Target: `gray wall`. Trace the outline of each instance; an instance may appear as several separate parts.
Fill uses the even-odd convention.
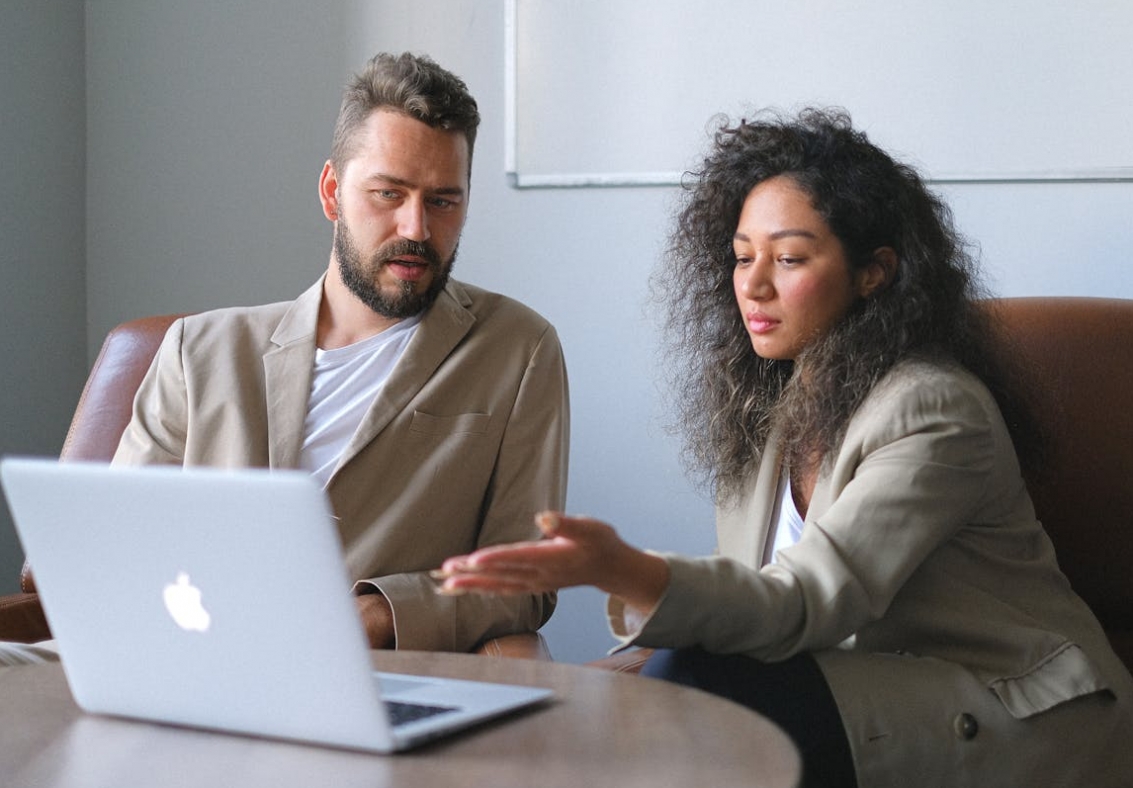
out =
[[[83,0],[37,0],[6,3],[0,18],[0,370],[0,453],[53,454],[59,451],[86,373],[86,317],[83,239],[84,218],[85,120]],[[22,557],[5,505],[0,507],[0,592],[16,591]]]
[[[88,361],[111,325],[137,315],[290,298],[325,267],[331,235],[316,200],[316,180],[328,147],[340,85],[370,54],[381,49],[426,51],[466,78],[485,116],[477,146],[470,211],[456,276],[517,296],[550,318],[559,328],[569,365],[573,404],[573,437],[569,509],[607,518],[640,547],[700,553],[713,549],[712,506],[686,482],[676,458],[677,444],[662,431],[655,353],[656,322],[647,298],[647,280],[664,240],[676,191],[669,187],[644,188],[515,190],[504,176],[504,0],[201,0],[101,0],[86,3],[87,172],[86,249],[88,331],[84,336]],[[1133,184],[1030,184],[946,186],[962,227],[981,242],[992,284],[1001,294],[1088,294],[1133,297],[1125,260],[1133,243]],[[596,592],[568,590],[546,632],[558,660],[583,661],[600,656],[610,644]],[[691,158],[704,143],[705,117],[672,117],[648,127],[683,139]],[[77,389],[61,368],[35,391],[57,390],[67,404],[41,432],[61,436]],[[5,159],[26,146],[4,129]],[[22,306],[35,287],[21,282],[13,303]],[[656,62],[642,64],[664,78],[663,46]],[[71,312],[70,301],[52,296],[52,310]]]

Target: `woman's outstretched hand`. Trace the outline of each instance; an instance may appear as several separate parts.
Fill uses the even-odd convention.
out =
[[[627,604],[644,611],[652,610],[668,585],[669,574],[668,565],[662,558],[636,549],[621,540],[610,525],[594,519],[568,516],[555,512],[542,512],[536,516],[536,523],[545,536],[543,540],[488,547],[467,555],[450,558],[432,575],[441,582],[439,592],[449,594],[476,593],[503,594],[524,594],[539,593],[573,586],[590,585],[622,598]]]

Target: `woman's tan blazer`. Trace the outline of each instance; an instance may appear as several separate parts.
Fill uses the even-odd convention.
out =
[[[960,369],[907,361],[887,376],[859,407],[832,462],[825,466],[811,499],[801,540],[763,566],[781,459],[773,443],[742,499],[718,511],[719,556],[700,560],[668,556],[673,576],[667,595],[639,631],[630,631],[618,605],[611,605],[611,625],[624,642],[671,647],[699,644],[709,651],[746,654],[761,660],[780,660],[802,651],[813,652],[834,694],[848,733],[861,786],[1133,786],[1133,679],[1111,649],[1099,624],[1059,571],[1051,543],[1035,517],[1006,427],[991,395],[975,377]]]

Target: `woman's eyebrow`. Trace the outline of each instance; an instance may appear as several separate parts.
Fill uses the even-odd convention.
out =
[[[792,229],[794,228],[776,231],[768,236],[769,240],[778,240],[788,237],[803,237],[811,239],[817,239],[817,235],[811,231],[803,229]],[[751,241],[750,237],[744,233],[736,232],[733,237],[736,240],[747,242]]]

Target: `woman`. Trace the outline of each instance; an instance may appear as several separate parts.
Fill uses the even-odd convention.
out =
[[[707,689],[751,706],[781,724],[800,746],[807,785],[917,786],[1133,785],[1133,682],[1089,610],[1071,591],[1028,499],[1016,450],[1031,460],[1027,426],[989,346],[970,259],[945,207],[916,175],[854,131],[845,115],[810,110],[793,119],[762,118],[720,129],[681,211],[662,284],[672,303],[671,327],[685,358],[677,391],[690,456],[717,490],[719,556],[698,559],[638,551],[602,522],[554,513],[539,515],[545,541],[488,549],[447,561],[441,571],[444,593],[530,593],[586,583],[608,592],[611,629],[622,644],[659,647],[644,672]]]

